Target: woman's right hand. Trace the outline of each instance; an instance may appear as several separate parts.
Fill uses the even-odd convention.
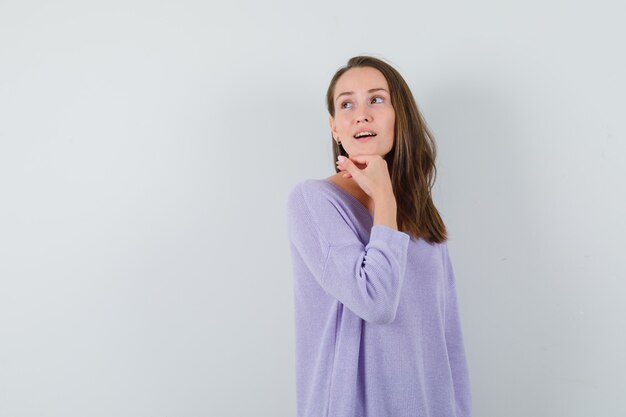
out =
[[[379,155],[361,155],[348,158],[340,155],[337,162],[337,166],[341,171],[345,171],[344,177],[348,178],[352,177],[357,184],[373,199],[377,196],[381,196],[393,194],[393,189],[386,160]],[[355,164],[358,163],[363,169]]]

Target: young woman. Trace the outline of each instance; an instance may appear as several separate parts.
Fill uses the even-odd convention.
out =
[[[302,180],[292,189],[287,199],[288,231],[294,275],[297,410],[299,417],[471,417],[470,383],[455,288],[455,277],[448,250],[446,228],[430,196],[435,174],[435,145],[404,79],[392,66],[374,57],[356,56],[336,72],[328,87],[327,98],[334,155],[337,159],[336,173],[328,178]]]

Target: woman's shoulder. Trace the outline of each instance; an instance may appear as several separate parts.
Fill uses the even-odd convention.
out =
[[[346,222],[362,224],[366,228],[370,227],[373,220],[373,208],[368,208],[368,201],[363,201],[352,191],[350,187],[340,182],[332,181],[336,178],[332,176],[325,178],[312,178],[301,180],[293,186],[288,198],[288,208],[290,212],[298,213],[305,212],[321,219],[331,218],[341,219]]]
[[[288,194],[290,198],[300,197],[300,198],[304,197],[324,195],[330,195],[329,191],[331,191],[333,186],[330,182],[328,178],[306,178],[295,183],[291,188]]]
[[[306,220],[311,220],[317,223],[328,223],[333,219],[338,218],[337,214],[344,211],[344,204],[334,187],[327,179],[308,178],[298,181],[293,185],[288,193],[286,204],[287,206],[287,216],[295,223],[299,223]]]

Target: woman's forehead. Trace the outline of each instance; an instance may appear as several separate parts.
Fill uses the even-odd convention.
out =
[[[344,73],[337,81],[335,92],[336,92],[335,97],[337,98],[341,95],[346,95],[383,89],[388,92],[388,85],[386,79],[380,71],[374,68],[368,67],[358,67],[356,68],[352,68]]]

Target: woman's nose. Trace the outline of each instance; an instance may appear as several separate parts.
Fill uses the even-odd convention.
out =
[[[357,112],[355,112],[356,116],[356,122],[359,123],[368,122],[368,123],[372,122],[372,116],[370,111],[371,109],[366,105],[359,106],[359,107]]]
[[[371,121],[371,117],[365,114],[359,114],[361,115],[357,116],[357,123],[362,122],[369,122]]]

